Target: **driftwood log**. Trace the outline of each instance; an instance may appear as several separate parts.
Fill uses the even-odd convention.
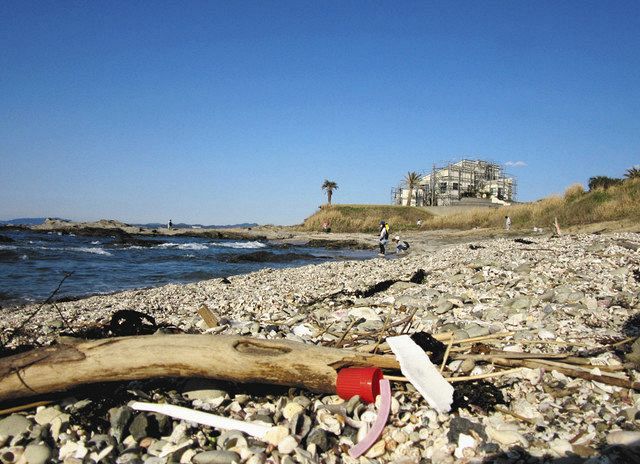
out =
[[[398,369],[399,365],[393,357],[318,346],[283,340],[267,340],[236,336],[210,335],[150,335],[83,341],[75,340],[0,359],[0,401],[4,401],[66,390],[80,385],[101,382],[170,377],[202,377],[237,382],[252,382],[301,387],[318,392],[335,392],[337,372],[341,367],[368,366]]]

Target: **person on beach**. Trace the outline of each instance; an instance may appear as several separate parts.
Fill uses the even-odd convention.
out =
[[[331,222],[329,221],[325,221],[323,224],[323,231],[326,233],[330,233],[331,231]]]
[[[510,216],[505,216],[505,230],[509,231],[511,226],[511,220]]]
[[[396,243],[396,254],[400,254],[408,250],[410,246],[407,242],[403,240],[401,241],[399,236],[396,235],[394,238],[394,242]]]
[[[379,242],[379,247],[380,249],[379,256],[385,256],[385,247],[388,241],[388,227],[385,221],[380,221]]]
[[[173,225],[171,218],[168,222],[168,229],[172,229]]]

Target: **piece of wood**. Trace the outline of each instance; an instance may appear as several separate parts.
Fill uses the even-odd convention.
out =
[[[203,320],[209,328],[213,328],[219,326],[219,320],[210,308],[205,304],[204,304],[198,309],[198,313]]]
[[[444,377],[448,382],[452,383],[466,381],[472,381],[481,379],[492,378],[508,375],[520,372],[523,368],[515,368],[507,370],[498,371],[470,376]],[[385,375],[384,377],[389,380],[403,382],[410,382],[406,377],[402,376]]]
[[[331,348],[285,340],[267,340],[236,336],[210,335],[184,335],[180,334],[124,337],[78,342],[42,348],[0,359],[0,401],[66,390],[80,385],[101,382],[170,377],[202,377],[236,382],[263,383],[300,387],[319,392],[335,392],[337,372],[341,367],[358,366],[373,366],[389,369],[398,369],[399,365],[395,357],[362,353],[349,350]]]
[[[543,368],[557,371],[567,376],[581,378],[585,380],[594,381],[624,388],[628,388],[640,391],[640,382],[635,382],[628,379],[623,379],[607,375],[599,375],[593,374],[572,368],[554,366],[541,362],[530,360],[500,359],[497,358],[492,361],[496,365],[512,367],[527,367],[532,369]]]

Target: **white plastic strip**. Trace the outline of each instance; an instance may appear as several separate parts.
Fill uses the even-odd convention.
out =
[[[386,340],[400,364],[402,373],[422,395],[431,407],[440,412],[449,412],[453,399],[454,388],[445,380],[426,354],[407,334],[402,336],[390,337]]]
[[[363,440],[349,450],[349,455],[354,459],[359,457],[372,447],[383,431],[388,419],[391,403],[391,392],[389,379],[380,379],[380,388],[381,404],[375,422]]]
[[[191,409],[173,405],[135,402],[129,405],[131,408],[142,411],[156,412],[176,418],[201,424],[221,429],[232,430],[238,430],[261,440],[265,440],[265,434],[273,427],[256,424],[246,422]]]

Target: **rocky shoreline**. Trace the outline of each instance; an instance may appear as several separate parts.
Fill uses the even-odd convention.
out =
[[[569,355],[583,360],[582,370],[593,375],[607,374],[639,383],[640,344],[631,344],[640,331],[640,233],[621,233],[530,237],[516,242],[513,236],[438,247],[416,246],[402,258],[334,262],[275,271],[267,269],[248,275],[99,296],[51,305],[2,309],[2,334],[4,341],[29,318],[10,345],[54,343],[59,336],[107,325],[116,310],[136,310],[153,318],[162,331],[242,335],[271,339],[284,338],[303,342],[351,348],[375,343],[382,334],[454,332],[454,338],[487,337],[480,342],[456,345],[446,361],[445,377],[498,373],[503,367],[478,357],[486,352]],[[563,462],[633,462],[640,454],[632,444],[640,444],[640,391],[564,374],[559,367],[548,364],[489,378],[471,388],[490,396],[487,384],[498,389],[491,396],[503,396],[504,404],[483,403],[487,398],[469,400],[454,413],[436,414],[409,384],[393,381],[392,415],[381,440],[357,461],[345,452],[362,438],[375,419],[376,408],[354,399],[344,402],[335,396],[314,394],[303,390],[196,380],[137,381],[95,390],[85,389],[55,396],[52,404],[4,415],[0,420],[0,456],[4,462],[42,462],[193,463],[430,462],[540,462],[563,458]],[[266,444],[233,431],[222,432],[150,413],[136,413],[126,405],[132,399],[177,404],[234,418],[281,426],[283,435],[277,445]],[[204,304],[214,313],[217,327],[209,328],[197,313]],[[467,382],[455,382],[456,390]]]

